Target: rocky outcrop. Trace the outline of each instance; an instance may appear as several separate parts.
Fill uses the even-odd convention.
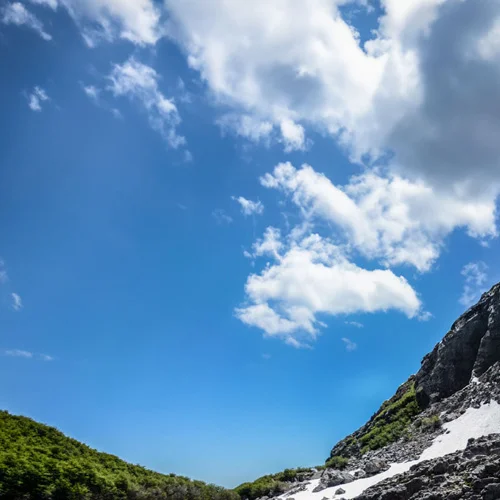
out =
[[[430,404],[448,397],[467,385],[472,377],[479,377],[484,373],[495,363],[500,360],[500,284],[497,284],[488,292],[483,295],[478,303],[465,312],[452,326],[441,342],[422,360],[422,365],[415,377],[416,381],[417,399],[421,407],[425,408]]]
[[[313,489],[313,492],[318,492],[331,487],[351,482],[355,479],[354,475],[348,472],[333,469],[331,470],[326,469],[320,480],[318,485]]]
[[[283,498],[312,487],[311,482],[321,476],[311,491],[316,492],[339,486],[334,498],[341,498],[341,485],[385,471],[392,464],[417,460],[446,428],[443,424],[457,419],[470,408],[478,408],[493,401],[500,403],[500,284],[497,284],[456,321],[440,343],[423,359],[420,371],[399,387],[392,399],[387,400],[365,425],[333,447],[326,469],[322,471],[311,469],[296,476],[294,484],[290,484]],[[475,440],[470,440],[465,450],[415,465],[406,473],[381,482],[358,496],[358,500],[500,500],[500,433]]]
[[[407,472],[382,482],[367,490],[356,499],[359,500],[485,500],[500,500],[500,433],[469,441],[466,450],[415,465]]]

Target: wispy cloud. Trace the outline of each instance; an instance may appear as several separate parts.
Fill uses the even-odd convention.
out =
[[[0,284],[6,283],[8,280],[8,276],[7,272],[5,268],[5,264],[3,260],[1,258],[0,260]]]
[[[5,356],[16,357],[29,358],[33,358],[33,353],[28,351],[17,349],[8,349],[3,351]]]
[[[272,355],[271,357],[271,354],[267,353],[263,353],[262,356],[262,357],[264,360],[268,360],[271,359]]]
[[[22,299],[21,298],[19,294],[13,292],[11,293],[12,303],[12,308],[16,311],[20,311],[23,307]]]
[[[259,201],[254,201],[247,199],[242,196],[236,197],[232,195],[232,199],[240,204],[241,210],[244,216],[254,215],[259,215],[263,214],[264,210],[264,205]]]
[[[487,274],[488,266],[482,261],[475,262],[471,262],[465,265],[462,270],[461,273],[465,281],[463,291],[459,301],[464,306],[469,307],[475,303],[479,299],[480,295],[484,290],[487,282]]]
[[[345,337],[341,339],[343,343],[344,342],[346,350],[349,352],[351,352],[357,349],[357,344],[348,338]]]
[[[108,78],[110,82],[108,89],[115,97],[125,96],[138,103],[144,108],[147,113],[149,121],[151,127],[160,134],[171,148],[178,148],[186,143],[185,138],[177,134],[176,128],[181,121],[177,108],[173,99],[166,98],[159,88],[158,82],[161,76],[151,67],[142,63],[132,57],[122,64],[115,64]],[[94,93],[94,88],[89,92]]]
[[[233,218],[226,213],[223,209],[216,209],[212,211],[212,216],[219,225],[225,224],[229,224],[233,222]]]
[[[41,103],[50,100],[45,90],[39,86],[35,86],[32,92],[27,96],[28,100],[28,104],[31,110],[39,113],[42,109]]]
[[[45,31],[42,22],[32,13],[24,7],[24,5],[19,2],[14,2],[6,5],[1,11],[1,20],[3,24],[11,24],[19,26],[23,25],[35,31],[43,39],[47,41],[51,41],[52,36]]]
[[[362,323],[355,321],[345,321],[345,325],[354,327],[359,328],[364,328],[364,325]]]
[[[36,353],[24,350],[18,349],[4,349],[2,352],[3,356],[14,357],[29,359],[36,359],[47,362],[53,361],[54,357],[46,354],[40,353]]]

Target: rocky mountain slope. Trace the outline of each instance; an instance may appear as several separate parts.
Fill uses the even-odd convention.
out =
[[[237,489],[241,497],[250,499],[274,497],[291,500],[316,500],[357,498],[361,500],[381,500],[500,499],[500,284],[497,284],[458,319],[432,352],[424,357],[420,370],[399,387],[394,396],[384,403],[365,425],[333,447],[324,467],[289,471],[285,478],[268,476],[266,481],[248,483]],[[256,483],[260,487],[252,489]]]

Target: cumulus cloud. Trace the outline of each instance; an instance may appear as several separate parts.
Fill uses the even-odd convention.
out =
[[[244,216],[255,215],[262,215],[264,211],[264,205],[259,201],[253,201],[245,198],[241,196],[237,197],[232,196],[232,199],[240,204],[241,210]]]
[[[422,182],[412,182],[396,175],[382,176],[372,171],[352,178],[346,186],[336,186],[324,175],[315,171],[310,165],[303,165],[299,170],[289,163],[283,163],[276,166],[272,174],[267,174],[261,178],[262,186],[284,192],[300,210],[303,216],[308,220],[320,219],[332,224],[341,231],[347,241],[368,258],[379,259],[387,266],[403,264],[411,265],[422,271],[426,271],[438,257],[445,238],[457,227],[465,227],[470,235],[479,238],[488,238],[496,235],[494,200],[489,199],[473,201],[467,197],[462,198],[459,193],[452,195],[446,192],[441,193]]]
[[[288,153],[295,150],[306,150],[306,141],[304,128],[299,124],[294,123],[291,119],[283,119],[280,124],[280,129],[283,141],[285,146],[284,151]]]
[[[411,2],[381,0],[382,14],[370,40],[362,43],[355,27],[342,17],[341,7],[350,2],[343,0],[279,0],[272,2],[260,0],[246,4],[216,0],[208,3],[198,0],[165,0],[171,16],[172,35],[187,53],[190,66],[199,72],[218,102],[233,108],[230,124],[238,134],[261,141],[275,129],[281,131],[283,145],[287,151],[305,148],[305,125],[330,134],[347,150],[352,161],[371,165],[381,161],[387,164],[386,173],[373,178],[365,177],[362,182],[386,183],[389,190],[417,190],[417,201],[432,197],[431,207],[442,204],[446,207],[446,221],[439,221],[440,228],[431,229],[426,211],[418,237],[423,238],[427,254],[414,264],[421,269],[427,268],[438,255],[443,235],[464,226],[471,235],[497,234],[494,222],[496,200],[500,191],[500,143],[497,139],[500,132],[500,63],[500,3],[495,0],[416,0]],[[408,249],[400,246],[389,262],[412,260]],[[384,200],[380,199],[376,211],[384,210]],[[415,216],[421,215],[415,207],[410,207]],[[473,215],[476,206],[481,210],[478,216]],[[438,232],[435,241],[431,232]],[[361,10],[366,2],[359,2]]]
[[[348,338],[345,337],[341,339],[342,341],[345,345],[345,349],[349,352],[351,352],[357,349],[357,344]]]
[[[272,256],[272,262],[268,263],[260,273],[249,275],[245,287],[246,303],[234,311],[237,317],[246,324],[260,328],[269,336],[276,336],[293,345],[302,346],[315,339],[323,322],[320,318],[331,315],[384,311],[392,309],[398,310],[410,317],[417,315],[422,305],[417,295],[405,278],[385,269],[366,270],[349,261],[345,254],[344,249],[336,245],[330,239],[313,234],[297,239],[292,236],[288,241],[281,241],[276,230],[268,230],[266,237],[257,244],[255,253]]]
[[[12,304],[12,308],[16,311],[20,311],[23,307],[22,299],[21,298],[19,294],[12,292],[11,294]]]
[[[45,90],[39,86],[35,86],[32,91],[27,97],[28,101],[28,105],[32,111],[39,112],[42,110],[42,103],[49,100],[49,98]]]
[[[487,274],[488,266],[482,261],[475,262],[471,262],[465,265],[462,270],[461,273],[464,278],[464,286],[462,294],[459,300],[460,303],[466,307],[469,307],[475,303],[480,297],[481,293],[485,291],[488,278]]]
[[[19,26],[25,26],[37,32],[40,37],[47,41],[51,40],[52,36],[44,30],[43,23],[21,3],[17,2],[13,2],[8,4],[0,10],[2,24],[13,24]]]
[[[110,82],[108,89],[115,96],[125,96],[138,103],[144,108],[148,115],[150,125],[155,131],[159,132],[169,146],[175,149],[185,144],[185,138],[177,134],[176,128],[181,120],[174,100],[166,98],[159,88],[158,83],[160,78],[157,72],[151,67],[142,63],[131,57],[122,64],[115,64],[108,78]]]

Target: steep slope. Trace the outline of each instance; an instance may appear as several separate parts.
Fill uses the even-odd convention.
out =
[[[26,417],[14,416],[4,411],[0,411],[0,498],[7,500],[95,500],[99,499],[162,500],[172,499],[179,500],[236,500],[240,497],[234,492],[179,476],[158,474],[139,466],[130,464],[114,456],[96,451],[77,441],[67,437],[56,429],[36,422]]]
[[[399,500],[466,498],[500,500],[500,478],[496,472],[500,453],[500,435],[482,439],[489,434],[500,434],[500,284],[497,284],[455,322],[451,329],[429,354],[424,357],[419,371],[400,386],[393,397],[386,401],[364,426],[334,446],[324,468],[309,469],[286,483],[281,481],[278,491],[270,491],[265,495],[298,500],[321,500],[325,497],[336,499],[347,498]],[[244,492],[240,490],[242,498],[253,499],[251,487],[247,484]],[[442,456],[449,455],[453,468],[443,468]],[[489,455],[482,456],[478,451],[482,445]],[[468,438],[479,439],[479,444],[467,443]],[[430,480],[423,480],[424,474],[430,474]],[[478,470],[477,465],[482,463],[485,467]]]

